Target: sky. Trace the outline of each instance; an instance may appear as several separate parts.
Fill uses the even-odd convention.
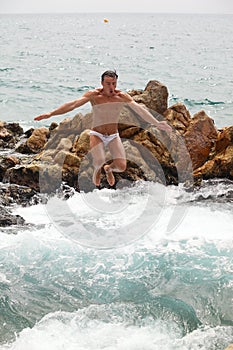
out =
[[[176,13],[228,13],[233,14],[233,0],[141,0],[143,1],[135,0],[58,0],[0,0],[0,13],[62,13],[66,12],[70,13],[79,12],[99,12],[103,13],[114,12],[133,12]]]

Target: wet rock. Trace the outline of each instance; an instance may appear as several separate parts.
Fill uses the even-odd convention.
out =
[[[14,225],[21,225],[25,223],[25,220],[19,215],[14,215],[10,213],[7,209],[0,207],[0,227],[4,227]]]
[[[2,199],[1,198],[0,208],[0,227],[5,227],[13,225],[22,225],[26,222],[25,221],[20,215],[15,215],[10,212],[10,210],[5,207],[1,204],[2,203]]]
[[[6,130],[5,123],[1,122],[0,125],[0,139],[2,139],[4,141],[8,141],[11,137],[11,135],[7,129]]]
[[[23,134],[23,130],[18,123],[8,123],[1,121],[0,122],[0,147],[3,148],[13,148],[19,140],[21,135]]]
[[[30,187],[32,189],[39,192],[39,176],[40,166],[37,164],[32,163],[27,165],[22,165],[16,166],[11,168],[6,171],[6,178],[7,176],[9,182],[15,184],[22,186]]]
[[[27,138],[29,138],[32,134],[35,129],[33,128],[31,128],[29,129],[24,132],[24,136]]]
[[[39,200],[38,193],[34,190],[27,186],[18,186],[20,185],[5,183],[7,184],[2,184],[0,188],[0,195],[2,200],[2,204],[4,203],[5,206],[9,206],[13,203],[15,203],[23,206],[27,206],[33,203],[34,204],[39,202]]]
[[[20,160],[15,156],[13,155],[10,155],[3,157],[0,163],[0,181],[4,181],[3,180],[5,176],[5,172],[6,174],[7,169],[11,168],[18,164],[20,164]]]
[[[22,127],[18,124],[20,123],[8,123],[7,122],[6,127],[9,132],[11,132],[11,134],[15,136],[19,136],[23,135],[24,132]]]

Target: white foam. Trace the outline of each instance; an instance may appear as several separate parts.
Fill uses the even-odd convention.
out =
[[[6,347],[2,346],[0,350],[10,349],[11,350],[67,350],[123,350],[161,350],[161,344],[163,344],[163,350],[172,350],[175,337],[175,326],[173,332],[166,322],[157,321],[147,326],[140,327],[117,322],[111,323],[98,320],[93,320],[87,319],[83,313],[76,312],[72,313],[57,312],[43,317],[45,318],[31,329],[24,329],[14,343]]]
[[[84,235],[83,241],[77,242],[98,247],[108,239],[111,244],[116,247],[121,245],[122,239],[126,245],[142,238],[145,232],[147,240],[157,242],[164,238],[173,241],[198,238],[202,240],[223,241],[231,241],[233,229],[233,214],[224,203],[201,202],[198,204],[185,199],[191,197],[180,188],[173,186],[166,188],[162,185],[156,184],[145,185],[140,184],[132,189],[94,191],[86,194],[76,194],[67,201],[55,198],[50,201],[50,207],[41,204],[24,208],[18,207],[15,213],[24,217],[26,222],[36,224],[35,228],[30,232],[34,235],[53,239],[70,238],[64,234],[72,223],[73,218],[77,219],[80,223],[78,234],[82,236],[82,226],[87,227],[86,236]],[[60,227],[56,226],[56,214],[61,223]],[[56,200],[58,204],[58,210],[56,210]],[[44,230],[39,226],[44,224]],[[75,230],[78,225],[74,222]]]
[[[148,324],[138,326],[120,322],[106,322],[96,319],[88,319],[82,310],[73,313],[57,312],[47,315],[37,324],[32,329],[28,328],[24,329],[13,343],[0,346],[0,350],[75,350],[155,350],[197,350],[201,348],[204,350],[212,350],[218,344],[227,344],[232,334],[232,327],[205,327],[196,330],[188,334],[182,338],[177,325],[159,320],[153,321],[149,320]]]
[[[180,240],[194,238],[202,238],[208,240],[232,240],[233,228],[233,215],[231,212],[214,209],[214,210],[210,207],[197,206],[189,205],[184,208],[185,213],[181,219],[178,224],[171,233],[166,236],[169,239],[176,240]],[[165,238],[167,226],[166,216],[169,216],[173,209],[170,207],[165,210],[163,218],[161,219],[160,226],[158,226],[158,230],[164,233]],[[151,235],[156,234],[156,229],[151,231]]]

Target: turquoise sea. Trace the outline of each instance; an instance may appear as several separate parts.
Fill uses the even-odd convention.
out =
[[[82,350],[86,349],[105,350],[223,350],[233,339],[233,185],[230,180],[207,180],[199,190],[187,191],[182,184],[166,187],[160,184],[140,182],[129,188],[106,189],[87,193],[75,193],[67,200],[60,194],[41,203],[23,207],[12,203],[12,211],[24,217],[28,225],[2,229],[0,233],[0,350]],[[39,122],[32,121],[34,116],[52,109],[66,101],[75,99],[89,89],[99,86],[101,73],[108,69],[116,69],[119,75],[118,87],[123,90],[143,89],[149,80],[155,79],[164,83],[169,89],[169,105],[182,101],[192,114],[203,109],[213,118],[218,128],[233,124],[233,38],[232,15],[125,14],[86,14],[0,15],[0,120],[19,123],[26,129],[61,121],[63,116]],[[91,111],[87,104],[78,111],[84,113]],[[71,118],[77,111],[68,114]]]

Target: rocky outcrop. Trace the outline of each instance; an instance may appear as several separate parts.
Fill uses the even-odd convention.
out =
[[[177,184],[182,181],[189,180],[199,180],[214,177],[233,179],[233,126],[217,130],[211,117],[201,110],[192,117],[184,104],[179,103],[167,108],[168,89],[162,84],[156,81],[150,81],[144,91],[129,91],[135,101],[150,109],[157,119],[166,119],[173,128],[173,132],[169,135],[149,125],[138,115],[127,106],[122,110],[119,121],[119,132],[126,151],[127,161],[127,168],[125,172],[116,174],[116,184],[120,187],[139,180],[156,181],[166,184]],[[65,118],[59,125],[52,123],[49,128],[40,128],[23,133],[19,126],[0,122],[0,140],[5,141],[14,138],[15,150],[6,156],[2,156],[0,164],[0,180],[32,189],[37,192],[52,192],[65,183],[77,190],[89,191],[93,189],[92,178],[93,170],[89,147],[89,131],[92,120],[92,113],[84,115],[79,113],[72,118]],[[104,172],[101,174],[101,187],[108,186]],[[108,151],[106,157],[106,162],[112,160]]]

